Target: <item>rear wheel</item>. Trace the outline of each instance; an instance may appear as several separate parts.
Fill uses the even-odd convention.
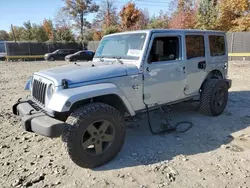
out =
[[[63,136],[63,140],[65,141],[66,148],[72,161],[81,167],[88,168],[93,168],[98,167],[108,162],[114,158],[118,154],[122,147],[124,143],[125,135],[125,127],[123,118],[119,112],[114,108],[106,104],[100,103],[93,103],[82,107],[73,112],[67,120],[66,122],[70,125],[68,129]]]
[[[201,94],[200,105],[200,111],[205,114],[213,116],[218,116],[222,114],[227,104],[228,98],[228,87],[225,81],[223,80],[214,79],[210,79],[205,82],[202,88]]]

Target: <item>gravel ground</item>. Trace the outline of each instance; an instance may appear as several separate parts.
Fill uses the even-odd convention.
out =
[[[169,109],[171,124],[184,120],[188,120],[194,123],[193,128],[184,133],[174,133],[162,135],[152,135],[149,131],[145,114],[128,121],[127,135],[124,147],[118,156],[111,162],[103,167],[92,170],[80,168],[72,163],[64,149],[60,138],[56,139],[51,139],[23,131],[19,121],[11,112],[12,105],[17,99],[26,95],[23,88],[27,78],[32,72],[60,65],[66,64],[66,62],[57,62],[53,63],[43,62],[30,62],[6,63],[0,62],[0,181],[1,187],[101,187],[145,187],[149,188],[164,187],[181,187],[238,188],[245,188],[250,187],[250,76],[250,62],[230,62],[229,76],[233,81],[233,86],[230,90],[229,102],[224,114],[218,117],[207,117],[193,110],[194,105],[182,104]],[[161,122],[158,111],[152,114],[152,123],[155,128]]]

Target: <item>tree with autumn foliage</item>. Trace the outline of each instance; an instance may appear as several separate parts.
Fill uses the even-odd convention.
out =
[[[136,7],[135,3],[130,2],[124,6],[119,14],[121,19],[121,26],[123,30],[131,30],[140,29],[141,26],[140,26],[139,22],[143,15],[141,11],[138,9]]]
[[[174,10],[169,21],[169,28],[181,29],[185,29],[187,28],[191,29],[195,28],[197,22],[196,19],[197,6],[197,2],[193,0],[180,0],[176,1],[173,1],[172,3],[176,8],[175,12]]]
[[[249,26],[250,10],[250,4],[249,0],[221,0],[220,3],[220,16],[219,20],[220,24],[219,25],[219,29],[225,31],[245,31],[249,30]]]
[[[118,19],[119,19],[117,14],[115,5],[114,4],[114,0],[105,0],[101,2],[100,8],[96,16],[96,17],[93,22],[96,26],[96,27],[104,29],[118,24]]]
[[[44,19],[43,23],[43,27],[50,41],[53,41],[54,39],[54,30],[52,21],[48,19]]]
[[[103,33],[100,31],[94,31],[93,36],[93,40],[96,41],[100,41],[102,39]]]
[[[233,25],[235,25],[232,29],[232,31],[250,31],[250,14],[247,15],[239,18],[238,18],[233,21],[232,20]]]
[[[103,35],[111,34],[114,33],[119,32],[119,21],[118,23],[119,18],[117,14],[116,8],[113,0],[103,0],[101,3],[100,8],[94,20],[93,21],[93,26],[92,26],[95,30],[99,30],[92,34],[95,36],[93,36],[95,40],[99,38],[102,38]],[[98,31],[101,30],[102,30],[102,32]]]
[[[86,19],[86,17],[88,14],[97,12],[99,10],[99,6],[91,0],[64,0],[65,2],[65,7],[63,7],[63,10],[68,13],[75,22],[75,27],[80,30],[81,42],[85,41],[84,40],[84,32],[85,32],[88,27],[89,29],[90,24]]]

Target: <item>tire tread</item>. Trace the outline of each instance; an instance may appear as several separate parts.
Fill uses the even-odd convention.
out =
[[[83,119],[88,118],[92,115],[97,112],[100,113],[106,113],[111,114],[118,120],[121,127],[121,129],[123,133],[121,134],[125,135],[126,130],[125,126],[124,119],[121,115],[116,109],[109,105],[102,103],[91,103],[77,109],[73,112],[71,114],[68,118],[66,122],[69,125],[62,136],[62,140],[64,141],[64,146],[70,157],[73,162],[82,167],[87,168],[93,168],[97,167],[95,164],[91,163],[87,163],[80,158],[79,159],[79,155],[75,155],[75,150],[74,152],[72,143],[74,143],[72,139],[73,137],[69,135],[73,133],[78,129],[79,125],[80,127],[79,122]],[[111,159],[106,161],[105,162],[105,163],[110,161],[110,160],[115,157],[115,155],[110,157]],[[97,165],[101,167],[102,164]],[[124,138],[123,141],[122,146],[124,142]]]

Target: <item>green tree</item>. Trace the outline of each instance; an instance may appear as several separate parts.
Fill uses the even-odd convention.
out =
[[[159,16],[155,17],[157,16],[153,16],[150,21],[147,27],[147,28],[151,29],[164,28],[168,28],[169,20],[168,15],[162,11],[161,11]]]
[[[197,18],[197,23],[196,27],[200,29],[207,30],[213,30],[217,28],[218,26],[219,6],[218,8],[217,2],[216,2],[213,0],[202,0],[199,5],[198,9]]]
[[[32,26],[30,21],[25,22],[23,23],[24,27],[24,32],[22,32],[21,38],[23,39],[21,40],[28,41],[32,41],[33,39],[32,30]]]
[[[2,40],[6,41],[10,39],[9,34],[4,30],[0,30],[0,40]]]
[[[94,13],[98,11],[99,7],[99,6],[94,3],[93,0],[64,0],[65,2],[65,7],[62,9],[67,12],[75,22],[75,26],[79,29],[80,29],[81,40],[83,43],[84,39],[84,31],[91,25],[87,21],[85,17],[90,13]]]
[[[104,35],[107,35],[119,32],[120,31],[117,25],[113,25],[113,26],[106,27],[104,31],[103,32]]]
[[[45,42],[49,40],[49,38],[43,26],[43,25],[32,24],[32,30],[31,28],[32,33],[32,37],[33,41],[38,42]]]
[[[74,42],[75,40],[74,36],[70,28],[64,27],[59,27],[61,28],[56,28],[56,30],[55,37],[56,41],[65,42]]]
[[[14,35],[15,35],[16,40],[19,41],[23,41],[23,39],[24,41],[23,36],[25,32],[25,29],[22,27],[17,26],[13,26],[13,32],[12,30],[9,34],[10,38],[10,40],[14,40]],[[14,34],[13,33],[14,31]]]

